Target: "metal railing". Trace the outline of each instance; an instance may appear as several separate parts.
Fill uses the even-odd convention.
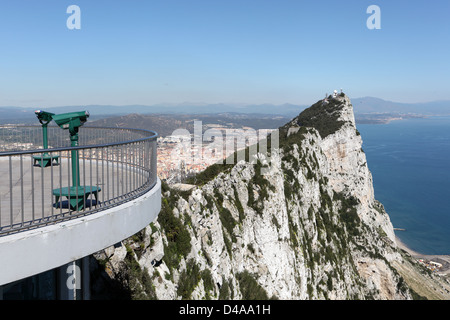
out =
[[[84,126],[80,128],[78,146],[70,148],[70,138],[68,132],[57,127],[48,127],[48,148],[43,150],[42,131],[41,126],[0,126],[0,236],[80,217],[124,203],[140,196],[153,188],[157,181],[157,133],[147,130],[124,128],[113,128]]]

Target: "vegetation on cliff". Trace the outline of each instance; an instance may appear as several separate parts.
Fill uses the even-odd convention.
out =
[[[253,164],[225,165],[214,165],[189,180],[197,185],[193,190],[183,192],[172,189],[163,182],[162,193],[162,208],[155,225],[132,239],[133,245],[128,245],[125,260],[127,273],[134,276],[126,281],[132,297],[138,299],[162,296],[185,299],[262,299],[286,297],[309,299],[369,299],[418,297],[392,265],[390,256],[395,255],[395,248],[383,229],[374,223],[365,221],[361,216],[361,198],[356,197],[349,187],[354,181],[346,181],[347,188],[337,191],[331,186],[329,169],[326,156],[320,146],[322,139],[340,129],[343,123],[338,118],[343,106],[333,99],[327,104],[317,103],[304,111],[290,123],[280,128],[280,156],[268,175],[261,174],[263,168],[268,169],[263,161],[265,154]],[[385,210],[375,203],[369,209],[373,221],[386,218]],[[162,250],[164,256],[155,262],[158,250]],[[146,270],[147,260],[153,260],[153,264]],[[288,134],[292,125],[301,126]],[[156,243],[159,238],[160,249]]]

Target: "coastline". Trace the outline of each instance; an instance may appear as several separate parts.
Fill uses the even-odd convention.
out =
[[[401,249],[407,252],[412,257],[417,260],[421,259],[435,261],[443,264],[443,268],[438,272],[441,273],[446,274],[450,274],[450,255],[429,255],[417,252],[411,249],[396,236],[395,239],[397,246]]]

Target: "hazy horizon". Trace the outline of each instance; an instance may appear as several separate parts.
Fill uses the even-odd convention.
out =
[[[180,106],[200,106],[223,105],[242,107],[270,105],[277,106],[289,105],[298,106],[310,106],[323,97],[317,98],[317,99],[308,103],[285,102],[283,103],[270,103],[266,102],[260,103],[246,103],[242,102],[230,103],[221,102],[189,101],[174,103],[162,102],[150,104],[141,104],[133,103],[120,105],[118,104],[98,104],[90,103],[82,105],[71,104],[45,107],[50,109],[55,108],[89,106],[125,107],[128,106],[150,107],[157,106],[165,107]],[[395,101],[387,100],[382,98],[370,96],[360,97],[350,98],[351,101],[355,100],[357,101],[365,99],[375,99],[384,102],[390,103],[412,105],[440,103],[449,103],[449,109],[450,107],[450,99],[446,100],[434,100],[413,102]],[[7,105],[0,105],[0,108],[16,108],[31,109],[41,105],[39,104],[29,106]],[[328,94],[332,94],[331,90]]]

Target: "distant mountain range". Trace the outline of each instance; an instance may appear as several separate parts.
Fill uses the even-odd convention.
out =
[[[253,114],[223,113],[209,114],[135,114],[120,115],[108,117],[88,122],[90,126],[113,127],[131,127],[139,129],[150,129],[156,131],[160,136],[164,137],[172,134],[175,129],[187,129],[190,133],[194,132],[194,120],[200,121],[205,129],[213,127],[215,128],[234,129],[244,129],[249,127],[256,130],[263,129],[275,129],[287,123],[291,119],[284,116],[277,116]]]
[[[270,104],[250,105],[233,105],[220,103],[218,104],[191,104],[186,103],[177,105],[163,105],[165,104],[147,106],[145,105],[129,105],[123,106],[101,105],[73,106],[65,106],[42,109],[56,114],[68,112],[85,110],[89,111],[90,115],[95,118],[109,116],[107,117],[131,114],[212,114],[225,113],[271,115],[276,115],[289,116],[296,115],[308,106],[305,105],[295,105],[291,104],[275,105]],[[15,119],[34,118],[34,111],[38,108],[6,107],[0,107],[0,112],[2,112],[1,120],[10,120]]]
[[[149,105],[129,105],[123,106],[101,105],[73,106],[64,106],[43,109],[58,114],[73,111],[87,110],[91,115],[91,120],[96,120],[107,117],[130,114],[207,114],[228,113],[266,115],[276,115],[292,117],[297,115],[310,105],[281,104],[283,105],[266,104],[252,105],[235,105],[220,103],[215,104],[187,103],[173,105],[165,104]],[[450,100],[444,101],[437,101],[422,103],[403,103],[388,101],[378,98],[372,97],[352,98],[355,115],[358,119],[358,115],[377,114],[383,113],[390,114],[413,114],[426,116],[429,115],[450,115]],[[1,115],[0,123],[19,123],[35,121],[34,111],[38,108],[29,108],[4,106],[0,108]]]
[[[359,98],[352,99],[355,114],[368,113],[402,113],[406,114],[409,113],[425,115],[450,115],[450,100],[437,101],[417,103],[404,103],[394,102],[372,97],[365,97]]]

